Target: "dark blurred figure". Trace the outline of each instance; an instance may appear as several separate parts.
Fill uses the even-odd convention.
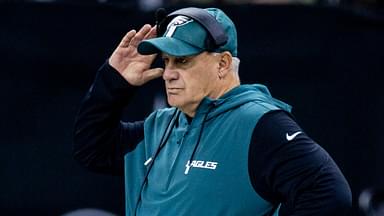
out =
[[[366,189],[360,194],[359,199],[359,205],[360,209],[364,212],[366,216],[384,216],[384,191],[383,189],[369,188],[370,189]]]
[[[168,5],[194,4],[201,5],[228,5],[251,4],[276,5],[296,4],[311,5],[316,5],[337,6],[357,8],[375,10],[383,10],[384,6],[384,0],[163,0]],[[142,1],[149,1],[147,0],[139,0]]]
[[[116,216],[115,214],[108,212],[104,210],[91,208],[82,208],[84,209],[79,209],[72,211],[66,213],[60,216]]]
[[[172,4],[209,4],[214,5],[212,4],[219,5],[223,5],[227,4],[231,5],[240,4],[313,4],[317,2],[317,0],[170,0],[168,1]]]
[[[384,8],[384,2],[381,0],[350,0],[345,2],[348,2],[346,3],[356,7],[361,7],[369,9],[379,10],[383,10]]]

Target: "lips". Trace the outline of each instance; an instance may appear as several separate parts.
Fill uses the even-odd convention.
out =
[[[170,94],[176,94],[183,90],[182,88],[167,88],[167,92]]]

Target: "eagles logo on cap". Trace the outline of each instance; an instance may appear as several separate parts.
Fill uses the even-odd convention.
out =
[[[237,38],[236,27],[232,21],[224,12],[217,8],[206,8],[205,10],[213,16],[216,20],[222,26],[228,37],[228,42],[213,50],[208,45],[207,40],[210,36],[208,31],[200,23],[185,15],[178,15],[172,18],[170,22],[167,25],[166,31],[160,36],[144,40],[138,44],[138,52],[143,55],[147,55],[159,53],[165,53],[169,55],[178,57],[196,55],[204,51],[217,52],[229,51],[233,56],[237,56]]]
[[[164,35],[164,37],[172,37],[177,27],[187,24],[194,21],[190,18],[189,17],[180,15],[180,16],[175,17],[168,25],[167,27],[167,31]]]

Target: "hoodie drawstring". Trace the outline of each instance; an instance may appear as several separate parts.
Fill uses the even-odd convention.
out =
[[[141,185],[136,204],[133,214],[134,215],[136,215],[137,209],[139,205],[139,203],[141,199],[141,194],[144,187],[148,179],[149,174],[153,166],[155,159],[158,155],[162,148],[164,147],[168,140],[177,121],[178,121],[181,111],[177,109],[176,109],[173,114],[162,137],[159,145],[154,154],[148,159],[146,161],[144,164],[146,166],[150,165],[149,166],[146,173],[143,181]],[[197,141],[191,154],[189,162],[190,161],[191,163],[193,159],[199,145],[207,117],[210,112],[213,108],[215,106],[211,106],[208,110],[204,115],[201,127],[200,127],[198,136]]]
[[[189,163],[192,163],[192,161],[199,145],[200,143],[201,138],[205,124],[208,114],[210,113],[214,106],[212,106],[214,105],[210,106],[207,112],[206,114],[205,112],[203,119],[201,127],[200,127],[198,136],[197,141],[195,145],[189,160]]]
[[[144,187],[148,179],[149,174],[153,166],[154,162],[155,159],[161,150],[165,145],[166,144],[175,125],[178,120],[180,113],[179,109],[175,109],[174,113],[172,115],[164,133],[163,134],[162,138],[160,139],[160,143],[154,154],[148,159],[146,161],[144,164],[146,166],[150,165],[149,166],[146,173],[143,181],[141,185],[133,214],[135,216],[141,199],[141,194]]]

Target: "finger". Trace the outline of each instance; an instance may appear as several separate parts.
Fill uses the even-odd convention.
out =
[[[143,75],[145,75],[145,78],[146,82],[151,80],[162,76],[164,69],[162,68],[155,68],[147,70],[146,70]]]
[[[149,24],[145,24],[136,34],[132,39],[133,40],[131,40],[129,45],[136,47],[137,47],[137,46],[143,39],[147,33],[151,30],[151,26]]]
[[[156,58],[157,54],[152,54],[150,55],[143,55],[139,56],[141,57],[143,61],[151,61],[151,62]]]
[[[156,28],[156,26],[155,26],[151,28],[149,32],[145,35],[144,39],[148,39],[156,37],[157,33]]]
[[[135,35],[136,34],[136,30],[132,30],[128,32],[123,38],[119,45],[121,47],[125,47],[129,46],[129,44],[131,40]]]

